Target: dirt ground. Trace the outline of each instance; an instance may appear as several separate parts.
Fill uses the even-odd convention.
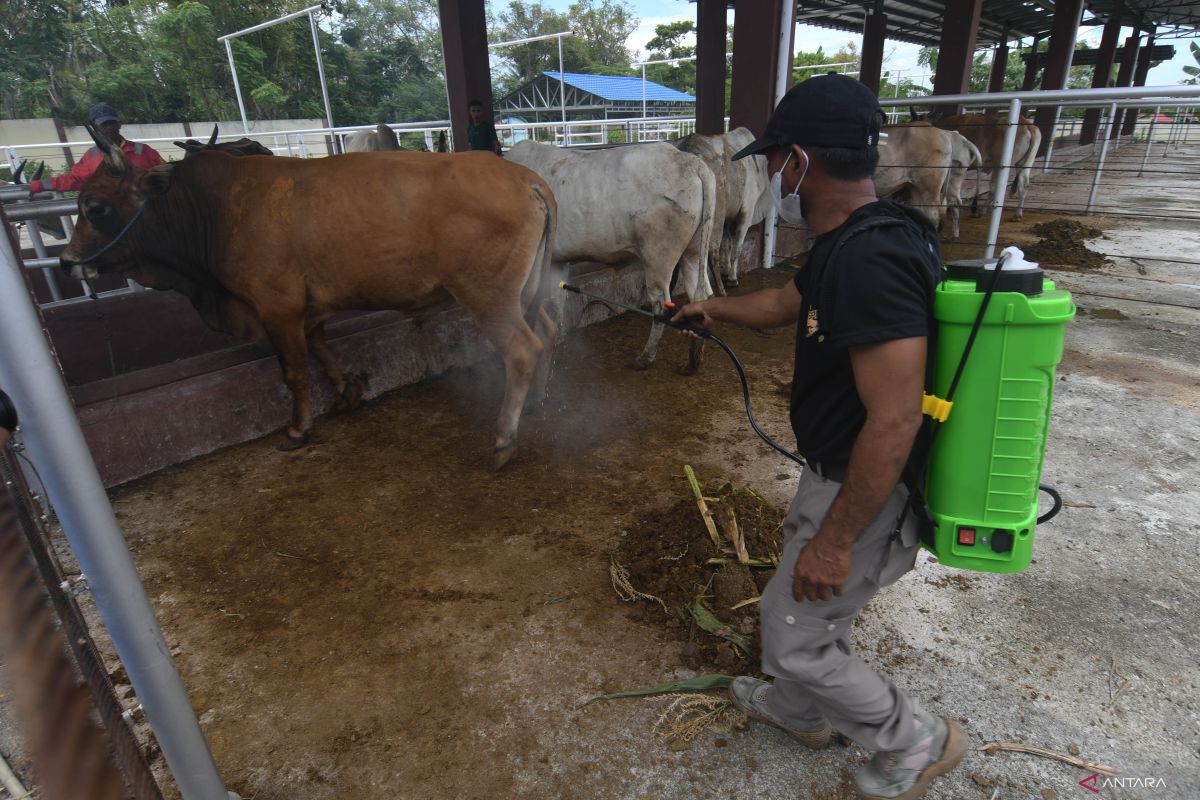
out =
[[[673,746],[653,732],[665,701],[623,700],[577,708],[594,695],[717,671],[757,671],[751,657],[695,647],[695,628],[648,601],[622,602],[613,589],[609,566],[624,554],[655,551],[693,505],[682,467],[690,463],[704,482],[730,480],[765,497],[764,520],[790,499],[799,473],[754,438],[742,411],[736,377],[722,353],[711,349],[700,376],[680,377],[686,344],[668,334],[655,368],[639,373],[626,368],[647,334],[645,320],[628,315],[570,333],[559,352],[546,408],[522,422],[519,455],[503,472],[492,472],[489,453],[501,389],[499,364],[487,363],[388,394],[352,415],[319,419],[315,444],[298,453],[277,453],[274,437],[237,446],[114,491],[114,506],[228,788],[255,800],[350,798],[850,798],[850,771],[867,757],[857,746],[801,753],[780,732],[756,726],[704,732],[687,747]],[[1090,274],[1055,274],[1079,293],[1080,317],[1069,330],[1045,479],[1061,489],[1070,507],[1040,536],[1035,564],[1020,576],[992,576],[948,570],[921,557],[916,571],[871,603],[853,637],[863,656],[934,710],[960,718],[973,742],[1023,742],[1117,766],[1126,777],[1162,778],[1166,789],[1104,788],[1103,797],[1200,797],[1200,678],[1194,661],[1200,642],[1191,611],[1200,600],[1200,584],[1190,566],[1200,555],[1195,449],[1200,441],[1199,269],[1171,264],[1146,276],[1126,258]],[[930,789],[934,800],[1084,797],[1085,770],[1028,755],[971,753],[962,768]],[[722,330],[749,370],[757,417],[781,442],[790,443],[785,411],[793,345],[791,331],[757,332]],[[1166,234],[1148,223],[1093,218],[1113,242],[1088,242],[1096,250]],[[962,245],[947,245],[945,257],[978,257],[985,221],[964,218]],[[1002,244],[1037,242],[1030,228],[1055,216],[1030,212],[1021,224],[1005,223]],[[787,269],[746,274],[741,292],[788,280]],[[688,531],[704,534],[697,514]]]

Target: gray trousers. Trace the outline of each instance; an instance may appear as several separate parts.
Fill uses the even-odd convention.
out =
[[[792,595],[792,569],[802,548],[814,537],[842,485],[805,469],[784,526],[784,546],[780,566],[761,597],[762,670],[775,679],[769,702],[771,710],[793,727],[803,730],[820,729],[826,719],[838,730],[871,751],[902,750],[916,744],[919,737],[914,718],[916,703],[852,653],[847,638],[855,617],[880,588],[896,581],[913,567],[918,549],[916,524],[908,518],[898,540],[891,540],[896,520],[908,493],[901,485],[892,493],[878,517],[859,536],[853,546],[851,570],[842,596],[819,602],[796,602]]]

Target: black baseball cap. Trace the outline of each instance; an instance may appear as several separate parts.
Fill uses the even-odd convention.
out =
[[[878,144],[880,129],[886,119],[873,92],[864,83],[845,75],[831,72],[810,78],[792,87],[777,105],[762,136],[733,156],[733,160],[762,153],[774,146],[792,144],[853,149],[864,149]]]
[[[89,111],[89,117],[91,122],[96,125],[100,125],[109,122],[120,122],[119,116],[115,108],[107,104],[96,104]]]

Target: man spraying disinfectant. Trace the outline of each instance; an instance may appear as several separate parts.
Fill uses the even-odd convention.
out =
[[[731,701],[754,720],[781,728],[799,743],[815,750],[826,746],[835,727],[875,754],[854,776],[858,794],[869,800],[913,800],[923,796],[932,779],[953,769],[966,754],[966,735],[952,719],[931,713],[852,653],[847,637],[855,618],[875,593],[912,569],[920,542],[970,568],[1009,571],[1025,568],[1031,546],[1054,365],[1061,356],[1062,328],[1075,309],[1036,269],[964,269],[944,280],[936,233],[922,214],[876,198],[872,180],[884,117],[872,92],[850,77],[829,74],[797,84],[781,101],[762,136],[734,158],[766,156],[773,200],[783,221],[807,223],[815,238],[806,265],[789,285],[736,297],[713,298],[681,307],[675,322],[705,329],[720,321],[761,329],[798,323],[790,417],[800,453],[808,463],[789,511],[779,569],[761,597],[763,668],[773,683],[740,676],[730,686]]]

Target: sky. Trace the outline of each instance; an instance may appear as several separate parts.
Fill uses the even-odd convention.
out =
[[[641,19],[641,23],[626,42],[636,56],[645,54],[645,44],[654,37],[654,30],[658,24],[685,19],[695,19],[695,4],[686,0],[627,0]],[[834,53],[849,40],[861,41],[861,34],[829,30],[803,25],[798,27],[796,45],[797,50],[814,51],[820,46],[828,53]],[[1188,77],[1183,71],[1182,66],[1195,63],[1190,53],[1187,40],[1173,40],[1165,43],[1176,47],[1176,58],[1150,70],[1147,86],[1178,84]],[[918,46],[890,41],[885,46],[884,70],[917,71]],[[1086,38],[1091,46],[1096,46],[1100,39],[1102,28],[1082,28],[1080,38]],[[540,0],[544,6],[564,11],[570,6],[572,0]],[[1121,43],[1130,32],[1125,28],[1121,34]],[[729,22],[734,20],[730,11]]]

